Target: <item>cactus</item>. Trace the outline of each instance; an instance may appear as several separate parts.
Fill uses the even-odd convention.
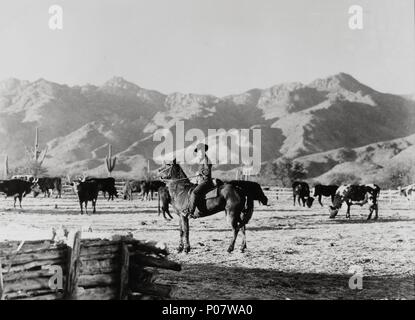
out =
[[[38,128],[36,128],[35,132],[35,136],[34,147],[30,148],[26,148],[26,152],[28,156],[29,160],[29,169],[34,176],[38,176],[36,175],[41,171],[41,167],[46,156],[48,150],[47,146],[44,150],[40,150],[39,145],[39,139]]]
[[[4,177],[6,180],[9,176],[9,172],[8,159],[8,155],[6,155],[4,165]]]
[[[110,143],[108,146],[108,155],[106,158],[106,166],[108,173],[109,176],[111,176],[111,174],[115,167],[116,161],[117,158],[112,156],[112,146]]]

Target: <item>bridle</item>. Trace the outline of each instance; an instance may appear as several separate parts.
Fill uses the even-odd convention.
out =
[[[164,178],[160,177],[160,180],[164,181],[168,181],[172,182],[188,180],[191,178],[199,177],[197,176],[199,175],[194,175],[196,176],[192,176],[183,178],[174,179],[170,178]],[[159,169],[159,174],[160,174],[168,170],[172,170],[173,165],[171,164],[168,165],[170,166],[163,168]]]

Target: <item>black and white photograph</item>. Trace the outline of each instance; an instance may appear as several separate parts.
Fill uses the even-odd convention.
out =
[[[150,312],[165,319],[252,316],[259,311],[256,300],[415,300],[415,1],[411,0],[4,0],[0,1],[0,300],[11,300],[147,300],[139,305],[158,303]]]

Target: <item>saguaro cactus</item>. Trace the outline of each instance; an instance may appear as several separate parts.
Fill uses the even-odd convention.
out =
[[[29,159],[29,168],[32,174],[35,176],[40,172],[41,168],[41,167],[46,156],[48,150],[47,147],[44,149],[42,151],[39,147],[39,137],[38,128],[36,128],[34,145],[31,149],[26,147],[26,151]]]
[[[9,172],[8,159],[8,155],[6,155],[4,165],[4,177],[6,180],[9,176]]]
[[[108,154],[106,158],[106,165],[109,177],[111,174],[115,167],[116,161],[116,157],[113,157],[112,154],[112,146],[110,143],[108,146]]]

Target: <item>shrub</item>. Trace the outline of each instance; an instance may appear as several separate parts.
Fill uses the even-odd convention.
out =
[[[360,183],[361,179],[362,178],[358,177],[351,173],[335,173],[331,175],[330,176],[330,180],[329,184],[339,185],[348,184],[356,184]]]
[[[356,151],[350,148],[343,148],[339,150],[338,155],[340,161],[342,162],[346,162],[353,161],[357,158],[357,154]]]

